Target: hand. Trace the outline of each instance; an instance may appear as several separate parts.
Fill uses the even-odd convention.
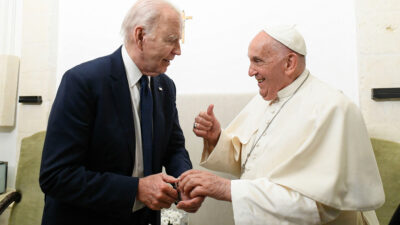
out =
[[[137,199],[145,204],[149,208],[153,210],[159,210],[163,208],[169,208],[175,201],[178,197],[178,192],[168,183],[174,183],[178,181],[175,177],[169,176],[165,174],[160,173],[158,174],[152,175],[139,179],[138,189],[137,194]]]
[[[216,118],[213,111],[214,105],[210,104],[206,112],[200,112],[198,116],[195,119],[195,125],[193,129],[193,131],[196,135],[196,136],[204,138],[204,140],[208,141],[210,148],[214,148],[218,141],[221,131],[220,123],[219,122]]]
[[[185,212],[193,213],[197,212],[198,208],[199,209],[203,202],[205,198],[205,196],[200,196],[192,198],[189,198],[186,194],[182,192],[181,195],[181,201],[178,203],[177,208],[180,209],[187,211]]]
[[[191,198],[194,198],[200,196],[208,196],[220,200],[231,201],[231,181],[227,179],[217,176],[211,173],[205,171],[193,170],[189,170],[182,174],[179,178],[179,190],[183,193]]]

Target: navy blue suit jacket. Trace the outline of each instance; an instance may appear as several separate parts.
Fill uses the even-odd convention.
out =
[[[112,54],[90,61],[77,66],[66,72],[60,85],[50,114],[42,158],[40,176],[40,184],[45,196],[45,204],[42,225],[83,225],[140,224],[131,219],[133,207],[138,186],[138,177],[132,177],[135,159],[135,136],[132,106],[129,88],[120,48]],[[167,76],[162,74],[152,78],[151,86],[154,100],[153,129],[153,156],[152,169],[153,173],[160,173],[164,165],[168,174],[176,177],[192,167],[185,145],[184,137],[178,121],[178,114],[175,103],[176,97],[175,83]],[[147,209],[153,225],[159,223],[159,211],[153,211]]]

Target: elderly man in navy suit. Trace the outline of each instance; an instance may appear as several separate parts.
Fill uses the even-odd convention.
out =
[[[40,184],[45,196],[45,204],[42,225],[107,225],[160,224],[160,209],[167,208],[178,199],[178,192],[169,184],[179,181],[175,178],[192,167],[179,123],[175,101],[176,93],[174,82],[165,73],[174,57],[181,54],[180,43],[182,21],[180,12],[169,3],[163,0],[139,0],[128,13],[122,25],[122,31],[125,40],[124,45],[110,55],[81,64],[67,71],[64,75],[51,111],[43,153],[40,174]],[[197,211],[205,197],[190,199],[183,195],[179,207],[189,212]],[[163,165],[169,175],[161,173]]]

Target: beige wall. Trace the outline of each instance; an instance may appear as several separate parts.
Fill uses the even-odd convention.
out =
[[[52,102],[54,98],[56,85],[57,46],[58,36],[57,38],[58,20],[58,0],[23,0],[22,15],[22,28],[21,51],[20,71],[18,91],[18,96],[29,95],[41,95],[44,102],[40,105],[36,105],[18,104],[17,113],[17,152],[16,161],[18,161],[21,139],[43,130],[46,130],[47,122]],[[7,215],[2,215],[0,219],[0,225],[7,225]],[[13,176],[11,176],[7,186],[13,187],[15,181]],[[16,171],[11,171],[12,175]],[[14,167],[9,169],[15,170]]]
[[[382,101],[378,102],[371,99],[371,88],[377,88],[400,87],[400,0],[356,0],[357,31],[359,78],[360,106],[366,122],[369,132],[372,137],[400,142],[400,120],[397,116],[400,115],[400,101]]]
[[[48,116],[54,96],[56,85],[57,42],[58,8],[58,0],[23,0],[23,16],[22,35],[21,58],[19,89],[19,96],[26,95],[41,95],[44,102],[40,105],[33,105],[19,104],[18,112],[18,118],[19,122],[17,127],[19,136],[18,144],[22,138],[31,135],[39,131],[46,129]]]

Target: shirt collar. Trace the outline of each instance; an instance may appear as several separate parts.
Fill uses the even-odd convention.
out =
[[[307,69],[305,69],[300,76],[299,76],[290,84],[284,88],[282,89],[277,93],[278,99],[282,99],[287,97],[291,95],[296,91],[306,78],[309,72]]]
[[[121,50],[122,57],[126,73],[128,81],[129,87],[132,87],[137,84],[137,83],[140,79],[142,75],[141,71],[139,69],[130,57],[126,49],[126,46],[124,45]]]

